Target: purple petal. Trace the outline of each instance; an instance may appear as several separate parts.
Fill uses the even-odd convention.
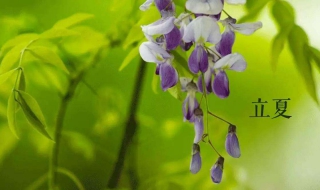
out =
[[[205,84],[206,86],[206,92],[207,94],[212,92],[212,72],[210,68],[204,73]],[[200,76],[198,79],[198,90],[203,93],[203,88],[202,83],[203,85],[202,81],[202,77]]]
[[[160,66],[160,73],[159,71],[161,82],[161,86],[163,90],[164,91],[165,91],[169,88],[175,85],[178,81],[178,75],[176,70],[168,63],[162,63]]]
[[[231,30],[227,30],[229,31],[225,31],[222,35],[221,40],[217,45],[216,43],[216,50],[223,56],[227,56],[225,55],[231,54],[233,45],[235,40],[235,35],[233,31]]]
[[[160,69],[160,64],[157,64],[155,74],[158,75],[159,75]]]
[[[224,159],[223,157],[219,157],[218,160],[211,169],[210,172],[212,181],[215,183],[220,183],[222,178],[223,171],[223,167]]]
[[[195,174],[199,172],[201,168],[202,163],[201,161],[200,150],[200,146],[197,144],[193,144],[192,159],[191,158],[190,169],[191,173]]]
[[[160,12],[164,10],[173,10],[172,3],[172,1],[170,0],[154,0],[156,6]]]
[[[238,139],[236,134],[234,133],[228,133],[225,144],[226,149],[229,155],[235,158],[239,158],[240,156],[241,155],[240,150]]]
[[[229,88],[229,83],[228,78],[225,72],[223,71],[221,71],[216,74],[216,75],[213,82],[213,88],[212,86],[213,91],[217,96],[221,98],[225,98],[229,96],[230,93]]]
[[[168,50],[172,50],[176,48],[180,43],[182,37],[181,36],[180,30],[175,26],[172,30],[172,31],[165,35],[166,43],[166,49]]]
[[[208,57],[207,53],[203,47],[201,46],[196,46],[196,47],[191,54],[189,58],[188,64],[190,71],[196,74],[200,71],[199,70],[203,72],[206,72],[208,68]]]
[[[192,46],[193,44],[193,42],[187,42],[187,43],[183,41],[180,42],[180,46],[184,51],[188,51]]]
[[[229,128],[228,133],[225,144],[225,147],[229,155],[235,158],[239,158],[241,154],[240,151],[239,142],[236,133],[236,126],[232,125],[230,125]]]
[[[184,120],[189,120],[187,121],[193,122],[195,121],[194,112],[194,111],[199,105],[198,101],[197,100],[193,95],[192,97],[189,93],[183,103],[183,108]]]
[[[202,140],[203,133],[204,129],[203,120],[203,113],[201,109],[199,108],[197,108],[194,113],[195,115],[194,125],[195,133],[194,143],[197,143]]]

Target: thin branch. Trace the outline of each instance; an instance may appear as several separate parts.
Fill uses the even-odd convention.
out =
[[[146,63],[141,59],[140,58],[140,62],[136,77],[134,90],[133,91],[132,97],[126,124],[123,137],[117,159],[112,173],[110,178],[109,179],[108,184],[108,188],[116,188],[118,185],[119,180],[123,169],[126,156],[129,149],[129,146],[132,146],[132,143],[136,132],[138,128],[138,124],[136,120],[136,114],[140,101],[140,97],[142,92],[142,88],[144,80],[145,73],[146,67]],[[132,172],[136,170],[131,167],[130,172],[130,174],[131,178],[136,180],[133,188],[137,188],[138,186],[138,178],[135,172]],[[131,184],[133,184],[132,181]]]

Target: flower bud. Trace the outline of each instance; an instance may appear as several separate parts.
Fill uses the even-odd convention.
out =
[[[198,173],[201,168],[202,163],[201,161],[200,150],[200,146],[197,144],[193,144],[192,157],[190,165],[190,169],[191,173],[195,174]]]
[[[226,138],[225,146],[226,150],[230,156],[234,157],[235,158],[239,158],[241,154],[240,151],[239,142],[236,133],[236,126],[232,125],[230,125],[228,130],[228,134]]]
[[[211,175],[211,178],[214,183],[220,183],[222,178],[223,170],[224,158],[220,156],[217,161],[211,169],[210,171]]]

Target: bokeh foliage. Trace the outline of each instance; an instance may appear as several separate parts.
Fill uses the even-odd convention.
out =
[[[0,35],[1,54],[0,126],[0,189],[47,189],[46,176],[48,169],[48,160],[52,142],[31,128],[33,126],[43,128],[41,120],[46,120],[48,134],[52,134],[61,96],[66,93],[69,78],[84,70],[86,74],[76,91],[67,111],[62,136],[60,159],[60,167],[69,169],[59,176],[60,189],[79,189],[68,175],[69,170],[78,177],[86,189],[105,189],[115,161],[124,128],[130,98],[135,74],[139,59],[137,46],[145,39],[140,31],[140,25],[149,23],[157,19],[156,11],[140,12],[138,8],[142,1],[127,0],[65,1],[0,1],[0,25],[3,29]],[[148,63],[147,74],[142,99],[138,115],[139,129],[137,139],[137,169],[139,176],[141,189],[282,189],[320,188],[319,184],[313,175],[320,171],[315,164],[319,155],[314,153],[312,159],[301,155],[310,155],[312,150],[320,142],[302,139],[320,131],[316,127],[318,110],[308,94],[317,101],[316,82],[312,68],[312,61],[320,65],[320,51],[309,45],[307,33],[295,23],[294,10],[287,1],[249,0],[244,11],[249,13],[239,21],[256,20],[263,9],[270,8],[270,19],[274,19],[279,31],[271,43],[259,32],[250,38],[238,35],[234,50],[244,55],[249,65],[245,73],[230,73],[231,97],[223,101],[212,95],[209,99],[211,111],[237,124],[242,152],[242,157],[237,160],[226,158],[223,182],[218,185],[212,184],[208,171],[203,169],[198,175],[190,175],[189,168],[193,130],[190,124],[182,122],[181,102],[159,89],[158,79],[154,77],[154,65]],[[266,111],[271,114],[275,113],[274,98],[291,98],[287,112],[293,116],[290,120],[249,118],[254,113],[252,102],[260,98],[269,101]],[[36,99],[37,104],[22,92],[16,91],[19,95],[25,97],[26,103],[15,113],[17,125],[8,125],[7,107],[16,108],[11,93],[16,78],[14,72],[22,72],[18,89],[26,92]],[[224,139],[228,129],[225,124],[213,118],[209,118],[212,141],[219,150],[224,151]],[[204,168],[209,168],[216,161],[216,156],[209,146],[203,146]],[[135,154],[130,153],[121,180],[120,188],[130,189],[128,169]],[[22,51],[30,41],[38,39],[28,49],[23,59],[23,70],[13,70],[18,63]],[[10,131],[9,126],[18,128],[19,141]],[[170,92],[180,100],[186,94],[178,94],[179,89],[174,89]],[[179,12],[183,11],[184,0],[175,1]],[[182,51],[175,55],[178,62],[186,61]],[[272,67],[278,62],[276,72],[272,73]],[[99,59],[92,63],[98,51]],[[303,129],[305,135],[297,137]],[[296,179],[304,179],[298,185]],[[309,110],[309,116],[303,110]],[[42,110],[40,115],[38,107]],[[304,164],[307,158],[308,164]]]

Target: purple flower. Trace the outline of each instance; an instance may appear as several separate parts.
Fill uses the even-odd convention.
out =
[[[181,36],[180,30],[175,26],[174,27],[169,33],[164,35],[165,37],[166,45],[166,49],[169,50],[174,50],[180,43],[182,37]]]
[[[222,178],[223,170],[224,158],[220,156],[217,161],[213,166],[210,171],[212,181],[215,183],[220,183]]]
[[[194,117],[195,115],[194,124],[195,134],[194,143],[197,143],[202,140],[203,133],[204,129],[203,120],[203,112],[201,108],[199,107],[194,110]]]
[[[191,173],[195,174],[199,172],[201,168],[202,163],[201,161],[200,150],[200,146],[197,144],[193,144],[192,157],[190,164],[190,169]]]
[[[239,158],[241,154],[240,151],[239,142],[236,133],[236,126],[232,125],[230,125],[228,131],[228,133],[225,144],[225,147],[229,155],[235,158]]]
[[[175,85],[178,81],[178,74],[175,68],[172,66],[171,61],[171,55],[159,45],[152,42],[145,42],[140,45],[139,50],[142,59],[147,62],[152,62],[157,64],[156,73],[160,75],[161,85],[162,89],[165,91],[169,88]]]
[[[199,16],[186,26],[185,31],[184,29],[183,41],[187,43],[189,42],[193,42],[197,44],[195,48],[191,54],[188,61],[188,64],[190,71],[196,74],[200,71],[204,73],[205,72],[207,71],[209,63],[208,62],[208,55],[204,47],[206,42],[214,43],[215,44],[219,42],[221,38],[220,30],[219,27],[214,18],[207,16]]]
[[[229,88],[229,81],[227,76],[225,70],[232,70],[240,72],[245,70],[247,65],[246,61],[244,59],[241,54],[233,53],[235,54],[230,54],[222,58],[215,63],[213,69],[217,70],[216,71],[215,77],[212,86],[213,91],[217,96],[221,98],[225,98],[228,97],[230,93]]]

